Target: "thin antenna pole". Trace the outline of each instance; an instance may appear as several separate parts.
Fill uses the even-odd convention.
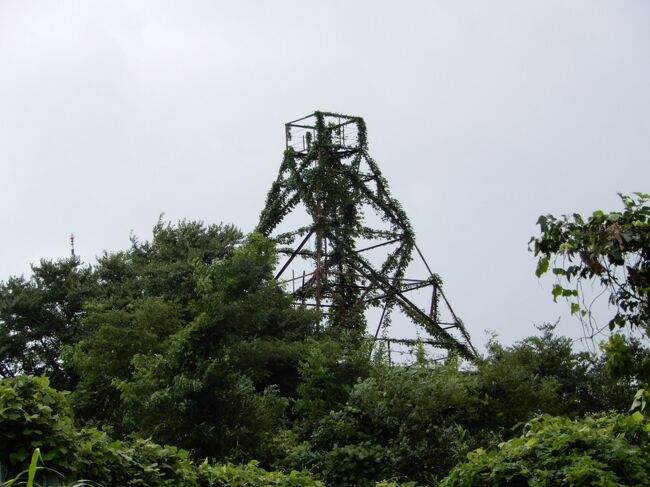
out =
[[[70,237],[71,253],[71,257],[75,258],[75,245],[74,247],[75,241],[74,234],[72,233],[71,232]]]

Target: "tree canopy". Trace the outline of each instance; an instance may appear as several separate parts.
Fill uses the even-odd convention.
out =
[[[545,479],[575,479],[574,485],[593,485],[593,481],[632,483],[648,473],[647,420],[643,413],[626,414],[650,356],[643,342],[616,334],[599,354],[575,351],[571,340],[557,335],[555,325],[541,324],[533,335],[507,347],[494,336],[488,340],[483,357],[470,365],[454,355],[440,361],[415,346],[412,363],[389,360],[387,350],[343,327],[322,327],[320,312],[298,305],[273,277],[277,259],[275,244],[260,234],[244,235],[232,226],[183,221],[175,225],[157,222],[150,242],[133,238],[129,249],[104,254],[92,265],[75,258],[39,262],[28,277],[11,277],[0,286],[0,462],[13,476],[28,466],[33,450],[39,447],[45,464],[69,478],[89,478],[105,485],[162,485],[233,486],[237,485],[356,486],[477,485],[504,482],[541,482]],[[546,232],[535,241],[541,274],[552,267],[562,289],[553,293],[576,302],[576,279],[598,279],[617,299],[637,299],[636,304],[615,309],[623,318],[634,312],[638,321],[612,323],[643,330],[644,288],[636,276],[647,270],[643,261],[647,248],[626,246],[628,241],[638,242],[627,227],[645,232],[639,215],[647,215],[643,195],[625,201],[631,205],[617,220],[626,252],[623,265],[596,251],[592,243],[588,255],[573,237],[580,232],[619,243],[611,223],[600,223],[600,230],[581,230],[575,216],[564,219],[545,218]],[[617,281],[594,267],[595,255]],[[572,254],[559,240],[564,239],[576,247]],[[558,454],[549,464],[549,450]],[[626,282],[615,272],[626,272]]]
[[[600,210],[595,211],[588,219],[578,214],[557,218],[551,215],[541,216],[538,221],[541,232],[541,236],[531,238],[534,252],[538,258],[537,273],[538,277],[550,270],[558,278],[552,292],[554,298],[563,297],[569,301],[572,313],[591,319],[590,304],[584,301],[583,281],[596,281],[607,295],[614,314],[608,324],[608,329],[637,332],[636,338],[620,334],[611,336],[605,347],[608,351],[610,372],[619,377],[632,377],[642,386],[634,404],[645,408],[645,397],[649,395],[644,389],[650,381],[650,355],[647,349],[640,345],[639,338],[647,340],[650,336],[650,195],[635,192],[632,196],[619,195],[624,206],[623,210],[606,213]]]
[[[597,209],[588,219],[578,214],[557,218],[551,215],[541,216],[538,221],[541,232],[541,236],[531,238],[534,252],[538,258],[537,273],[538,277],[550,270],[558,278],[552,292],[554,299],[561,297],[569,298],[572,313],[588,314],[589,310],[580,300],[583,280],[596,280],[608,293],[609,302],[614,309],[614,315],[609,323],[610,329],[618,327],[630,327],[641,330],[647,336],[650,332],[650,194],[635,193],[631,196],[620,195],[624,207],[622,211],[606,213]]]

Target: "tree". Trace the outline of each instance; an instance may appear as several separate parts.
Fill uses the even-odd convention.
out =
[[[597,210],[587,220],[578,214],[556,218],[552,215],[540,216],[538,220],[542,235],[530,239],[535,255],[539,257],[536,273],[538,277],[550,270],[557,276],[558,282],[553,286],[553,298],[564,297],[569,299],[572,313],[579,313],[585,317],[590,310],[580,303],[582,281],[595,280],[609,293],[609,302],[615,309],[615,314],[609,323],[610,329],[628,326],[649,334],[650,316],[650,204],[650,195],[636,192],[632,196],[620,195],[624,208],[622,212],[605,213]]]
[[[493,339],[488,342],[488,356],[477,367],[478,393],[484,400],[484,414],[482,427],[507,437],[513,435],[512,426],[527,421],[536,413],[542,413],[578,417],[586,413],[610,410],[625,411],[629,406],[629,399],[635,390],[628,382],[614,379],[607,374],[605,363],[608,356],[574,351],[572,339],[555,334],[555,325],[545,324],[537,327],[541,333],[524,339],[506,348]]]
[[[460,446],[459,435],[465,426],[476,426],[482,406],[482,400],[476,393],[476,379],[473,375],[460,371],[458,360],[452,360],[447,364],[430,367],[426,364],[417,364],[411,367],[392,366],[383,361],[376,362],[369,377],[354,386],[345,405],[337,410],[331,411],[323,417],[309,439],[309,449],[301,451],[295,457],[295,467],[315,468],[322,473],[328,485],[349,485],[368,486],[379,480],[398,478],[427,482],[448,471],[457,459],[454,447]]]
[[[160,221],[154,226],[152,241],[141,241],[132,236],[130,249],[113,253],[105,252],[93,270],[98,283],[96,295],[85,305],[85,315],[80,324],[80,332],[76,342],[68,346],[63,356],[66,365],[77,373],[80,380],[73,394],[75,411],[79,419],[90,420],[121,429],[124,415],[119,392],[114,382],[128,380],[135,369],[131,360],[138,354],[148,355],[165,353],[171,337],[194,319],[199,311],[196,302],[198,298],[196,268],[229,258],[242,237],[241,231],[229,225],[205,225],[200,222],[182,220],[175,225]]]
[[[583,281],[596,281],[608,295],[609,304],[614,308],[614,314],[608,324],[610,330],[635,330],[647,339],[650,333],[650,195],[634,192],[632,196],[620,195],[624,207],[623,211],[606,213],[597,210],[587,220],[578,214],[556,218],[551,215],[541,216],[538,221],[542,234],[529,240],[538,259],[537,272],[538,277],[551,270],[558,279],[552,290],[555,301],[560,296],[568,299],[573,314],[578,314],[582,317],[591,318],[589,305],[584,303]],[[647,384],[650,380],[650,354],[632,352],[633,344],[623,336],[613,336],[606,346],[609,358],[608,367],[618,377],[630,377],[635,381]],[[638,404],[644,407],[643,392],[641,388]]]
[[[141,241],[135,237],[131,237],[131,248],[126,251],[110,253],[106,252],[99,260],[95,270],[100,284],[100,299],[102,304],[112,309],[124,308],[136,299],[153,297],[181,305],[188,321],[192,318],[191,303],[196,297],[195,267],[199,264],[209,264],[215,261],[229,257],[243,238],[241,231],[231,225],[205,225],[201,222],[182,220],[175,225],[159,220],[153,229],[153,237],[151,241]]]
[[[12,277],[0,284],[0,375],[5,378],[21,374],[48,375],[54,387],[62,389],[71,388],[76,380],[74,373],[64,366],[61,353],[65,346],[76,342],[80,337],[81,321],[85,315],[84,304],[97,294],[97,283],[91,267],[83,265],[77,257],[53,261],[41,260],[39,265],[32,265],[32,275],[28,280],[24,277]]]
[[[619,194],[624,207],[623,211],[607,213],[596,211],[586,220],[578,214],[564,215],[559,219],[549,215],[539,217],[541,235],[530,240],[538,260],[536,273],[538,277],[550,270],[558,277],[553,289],[554,300],[561,296],[567,298],[571,307],[571,312],[590,319],[590,307],[581,302],[583,281],[597,281],[608,295],[610,305],[614,307],[614,315],[608,324],[610,329],[635,330],[647,339],[650,335],[650,195],[643,193],[634,193],[630,196]],[[605,347],[608,354],[608,368],[616,378],[628,378],[641,386],[632,406],[645,408],[647,394],[644,384],[650,383],[650,355],[639,348],[638,343],[619,335],[614,335]]]
[[[64,359],[69,366],[74,369],[80,378],[73,393],[73,404],[78,418],[120,427],[123,415],[119,391],[114,385],[115,381],[129,379],[134,369],[132,359],[137,354],[160,354],[167,350],[170,337],[182,328],[181,311],[179,304],[165,302],[159,298],[144,298],[135,300],[124,309],[108,309],[102,304],[87,305],[88,314],[83,321],[84,338],[68,348],[64,354]]]
[[[126,420],[135,431],[156,439],[192,449],[195,455],[216,458],[248,458],[264,454],[264,443],[278,428],[288,401],[280,395],[277,387],[288,373],[297,377],[300,354],[294,352],[303,348],[303,340],[314,333],[319,316],[315,312],[293,307],[292,298],[284,292],[273,278],[276,255],[273,243],[259,234],[253,234],[228,258],[197,267],[197,313],[194,319],[171,338],[169,349],[164,354],[139,354],[134,358],[135,370],[130,379],[120,381],[119,386],[127,409]],[[281,357],[274,350],[289,351]],[[254,363],[249,359],[252,352],[256,358]],[[296,394],[290,390],[285,394]]]
[[[341,344],[337,353],[321,346],[325,354],[313,349],[303,364],[303,381],[299,387],[298,411],[311,413],[304,422],[315,425],[300,431],[306,441],[291,448],[284,462],[294,468],[306,468],[321,472],[327,483],[334,485],[372,485],[376,480],[398,478],[427,484],[445,476],[455,463],[466,458],[466,453],[480,445],[495,445],[512,437],[518,427],[540,413],[579,417],[586,413],[614,409],[626,411],[633,389],[628,384],[615,381],[605,373],[603,359],[584,352],[574,352],[571,339],[555,335],[555,325],[538,326],[540,333],[507,347],[493,339],[488,343],[488,355],[469,369],[461,368],[457,358],[442,364],[422,359],[411,365],[389,364],[380,355],[374,359],[367,372],[346,391],[340,385],[344,384],[342,372],[333,366],[337,363],[351,363],[351,357],[341,357]]]
[[[294,412],[301,418],[302,434],[311,434],[317,423],[331,411],[337,410],[344,406],[355,384],[361,380],[366,379],[371,368],[371,354],[372,342],[368,341],[360,343],[355,333],[338,333],[334,330],[329,330],[334,332],[313,341],[302,356],[300,362],[300,382],[297,388],[297,398],[294,404]]]

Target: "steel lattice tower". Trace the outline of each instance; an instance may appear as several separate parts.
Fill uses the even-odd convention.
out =
[[[325,112],[316,112],[310,115],[286,124],[286,148],[278,176],[269,193],[256,230],[278,242],[278,251],[286,257],[275,277],[290,286],[296,302],[322,310],[327,319],[327,326],[355,330],[361,334],[366,333],[366,312],[370,307],[381,310],[374,337],[378,339],[380,330],[390,321],[391,312],[396,309],[426,331],[432,337],[424,342],[471,359],[477,355],[461,320],[456,316],[443,293],[440,277],[432,272],[415,242],[415,236],[407,216],[398,201],[390,195],[387,183],[373,159],[368,155],[366,126],[362,118]],[[428,272],[428,277],[418,279],[406,277],[406,272],[414,254],[421,260]],[[306,212],[308,224],[278,232],[280,224],[292,224],[292,215],[300,211]],[[420,294],[425,290],[429,296],[426,307],[419,306],[410,298],[416,290]],[[308,266],[296,275],[296,268],[301,261]],[[413,340],[392,339],[396,342],[408,343]]]

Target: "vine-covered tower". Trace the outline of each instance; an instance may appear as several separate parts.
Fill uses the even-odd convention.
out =
[[[368,154],[366,129],[363,118],[319,111],[286,124],[286,148],[278,176],[269,193],[256,230],[277,241],[279,252],[286,257],[279,267],[276,278],[289,285],[294,297],[298,303],[320,309],[327,318],[327,326],[354,330],[361,334],[366,333],[368,309],[376,308],[379,318],[374,334],[377,340],[381,329],[390,323],[392,310],[398,310],[411,321],[424,329],[429,336],[425,342],[436,347],[455,352],[466,358],[472,359],[476,354],[461,320],[455,315],[443,293],[440,278],[432,272],[415,242],[415,237],[408,218],[398,201],[390,195],[387,183],[376,164]],[[406,277],[407,269],[415,253],[427,269],[428,276],[419,279]],[[429,296],[425,308],[413,301],[411,295],[425,291]],[[392,341],[410,342],[393,338]]]

